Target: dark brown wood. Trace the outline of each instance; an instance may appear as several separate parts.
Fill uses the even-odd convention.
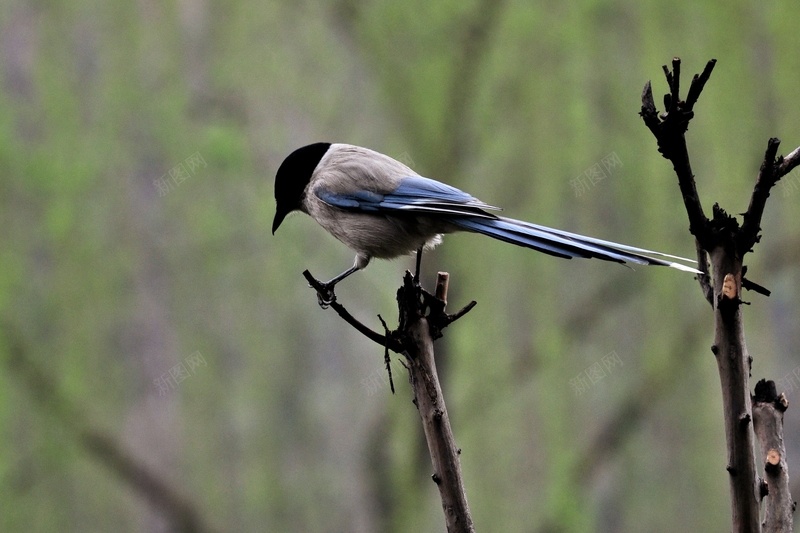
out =
[[[434,340],[441,337],[444,328],[467,313],[477,304],[473,301],[453,315],[445,313],[450,274],[439,272],[434,296],[427,292],[409,272],[405,273],[402,286],[398,289],[397,296],[399,315],[399,328],[382,335],[373,331],[354,318],[336,299],[335,294],[325,287],[306,270],[303,274],[317,293],[322,308],[332,307],[342,318],[367,337],[388,349],[404,354],[416,405],[421,419],[433,469],[432,478],[439,490],[448,532],[459,533],[475,532],[466,496],[459,458],[461,451],[456,446],[435,363],[433,344]],[[384,329],[388,329],[381,318]]]
[[[728,455],[726,468],[729,474],[732,520],[735,532],[760,532],[759,503],[759,488],[754,455],[754,435],[752,429],[752,411],[749,385],[750,359],[744,340],[740,295],[741,262],[735,260],[720,247],[711,251],[712,270],[714,274],[715,316],[715,354],[720,378]]]
[[[796,149],[784,158],[777,155],[780,140],[770,138],[753,191],[749,207],[743,217],[741,226],[736,218],[727,214],[719,205],[714,204],[712,219],[706,217],[698,193],[688,154],[685,137],[689,122],[694,116],[694,107],[715,65],[715,60],[709,61],[702,73],[693,77],[686,101],[680,99],[680,59],[674,57],[671,70],[663,66],[669,90],[664,97],[665,112],[659,114],[655,106],[650,81],[645,86],[642,95],[641,117],[656,139],[659,152],[670,161],[677,176],[689,222],[691,234],[695,236],[699,269],[704,273],[698,277],[704,298],[713,306],[715,323],[715,340],[712,349],[717,361],[720,379],[728,458],[727,465],[731,495],[732,529],[735,533],[760,532],[759,503],[764,494],[772,491],[772,487],[759,481],[754,455],[753,408],[749,391],[749,381],[752,361],[745,345],[741,296],[743,288],[768,296],[769,290],[745,278],[744,258],[760,240],[761,220],[771,190],[779,179],[800,163],[800,149]],[[776,447],[770,445],[764,451],[765,442],[761,440],[763,453],[774,459]],[[784,497],[780,502],[782,516],[792,511]],[[785,460],[785,454],[780,452],[779,464]]]
[[[433,341],[427,319],[421,318],[409,326],[409,368],[415,403],[421,419],[431,459],[433,471],[432,478],[439,490],[448,532],[473,532],[474,528],[463,482],[459,455],[460,451],[456,445],[435,364],[433,345]]]
[[[410,273],[406,273],[403,286],[398,290],[398,300],[400,312],[400,328],[406,352],[411,385],[414,393],[414,401],[421,419],[433,469],[432,478],[439,490],[447,529],[450,533],[475,532],[464,486],[460,463],[460,449],[456,446],[436,367],[433,346],[434,339],[441,335],[441,329],[457,318],[445,313],[445,305],[449,283],[449,274],[440,272],[436,284],[436,296],[431,295],[413,282]]]
[[[788,402],[784,393],[778,394],[773,381],[762,380],[756,385],[753,400],[754,429],[760,443],[761,457],[764,463],[764,481],[768,491],[764,498],[764,517],[763,532],[768,533],[791,533],[793,529],[793,518],[794,504],[790,491],[789,478],[783,434],[783,423],[784,413],[788,407]]]
[[[337,313],[343,319],[366,337],[389,350],[399,353],[404,351],[402,344],[395,338],[388,334],[382,335],[372,330],[350,314],[344,306],[338,302],[335,295],[332,290],[325,288],[320,281],[313,277],[307,269],[302,273],[311,286],[317,293],[320,306],[324,309],[331,306]]]

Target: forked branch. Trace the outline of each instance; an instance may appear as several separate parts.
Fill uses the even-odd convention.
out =
[[[385,336],[373,331],[354,318],[336,299],[335,294],[317,280],[306,270],[303,274],[315,290],[321,303],[334,308],[341,317],[366,336],[386,348],[405,355],[416,405],[421,419],[431,459],[433,470],[432,478],[439,490],[448,532],[468,533],[475,532],[465,492],[459,458],[461,450],[456,446],[435,364],[433,341],[442,336],[442,330],[471,310],[477,303],[472,302],[454,314],[445,313],[450,275],[439,272],[435,295],[430,294],[416,282],[408,270],[397,293],[399,313],[399,324],[397,330],[389,331],[384,322]],[[391,384],[391,375],[387,350],[386,363]]]
[[[694,114],[694,107],[715,65],[715,60],[709,61],[701,74],[694,76],[685,102],[680,99],[680,59],[674,57],[671,70],[663,66],[669,91],[664,97],[665,113],[657,114],[650,82],[645,85],[642,97],[641,117],[655,137],[661,154],[671,162],[677,175],[690,225],[690,232],[695,236],[699,269],[704,273],[699,278],[703,296],[713,305],[715,320],[715,342],[712,349],[717,361],[721,385],[727,449],[733,531],[739,533],[760,532],[759,503],[766,493],[766,485],[759,482],[754,456],[753,410],[749,387],[749,380],[752,360],[745,345],[741,306],[741,290],[748,289],[769,296],[769,290],[743,277],[747,270],[743,263],[744,257],[760,239],[760,224],[770,192],[779,179],[800,163],[800,149],[796,149],[785,158],[776,155],[781,141],[774,138],[769,140],[763,162],[742,224],[718,205],[714,205],[711,220],[705,216],[697,190],[686,146],[685,133]],[[784,495],[773,496],[770,487],[768,506],[778,506],[781,512],[773,509],[771,516],[780,516],[783,521],[779,527],[768,531],[791,531],[791,498]],[[768,401],[758,404],[757,430],[763,448],[769,432],[764,425],[769,418],[765,411]],[[787,477],[785,459],[780,452],[781,468]],[[787,528],[785,518],[788,514],[789,519]]]

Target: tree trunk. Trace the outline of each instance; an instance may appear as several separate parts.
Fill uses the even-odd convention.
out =
[[[730,483],[733,532],[750,533],[760,531],[758,487],[754,455],[754,435],[752,429],[752,410],[749,383],[751,360],[745,344],[740,301],[741,281],[741,261],[736,259],[733,252],[719,247],[711,251],[714,280],[715,340],[712,350],[716,358],[720,377],[727,449],[727,468]]]

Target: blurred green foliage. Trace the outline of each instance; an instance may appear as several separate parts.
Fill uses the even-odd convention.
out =
[[[455,184],[518,218],[679,255],[695,253],[675,178],[638,116],[642,85],[651,78],[657,96],[667,89],[659,66],[681,56],[685,83],[711,58],[719,59],[687,136],[699,190],[707,211],[715,200],[731,212],[744,212],[768,136],[784,139],[783,154],[800,144],[798,7],[792,2],[403,2],[342,0],[338,2],[43,2],[12,0],[0,7],[0,351],[0,369],[0,531],[169,531],[165,511],[78,438],[84,426],[106,435],[186,497],[205,524],[220,531],[440,531],[444,526],[428,458],[402,367],[395,365],[397,394],[391,396],[383,380],[382,351],[319,308],[300,271],[329,277],[350,264],[353,255],[303,216],[294,216],[272,237],[272,178],[283,157],[300,145],[323,139],[365,145],[404,160],[420,173]],[[452,274],[451,307],[476,299],[480,304],[437,344],[444,386],[478,531],[713,531],[727,529],[729,520],[719,387],[711,354],[712,316],[692,277],[664,269],[632,269],[591,261],[562,261],[471,235],[454,235],[422,262],[427,282],[441,269]],[[796,367],[800,181],[792,174],[772,195],[764,220],[764,239],[748,262],[753,280],[775,290],[770,300],[754,295],[745,317],[755,379],[792,377]],[[339,301],[377,329],[376,313],[395,318],[394,293],[409,260],[376,263],[339,286]],[[800,453],[800,420],[792,408],[786,416],[790,468]],[[586,172],[599,165],[606,178],[586,185]],[[31,379],[32,367],[50,378],[48,387]],[[204,364],[187,367],[198,352]]]

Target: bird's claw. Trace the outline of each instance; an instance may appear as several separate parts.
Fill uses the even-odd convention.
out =
[[[318,303],[322,309],[326,309],[336,301],[336,296],[333,290],[333,287],[330,287],[322,283],[320,287],[316,287],[318,300]]]
[[[337,280],[335,279],[328,282],[321,282],[313,277],[308,270],[307,270],[302,273],[309,283],[309,286],[315,290],[317,294],[319,304],[322,309],[326,309],[336,302],[336,297],[334,292],[334,288]]]

